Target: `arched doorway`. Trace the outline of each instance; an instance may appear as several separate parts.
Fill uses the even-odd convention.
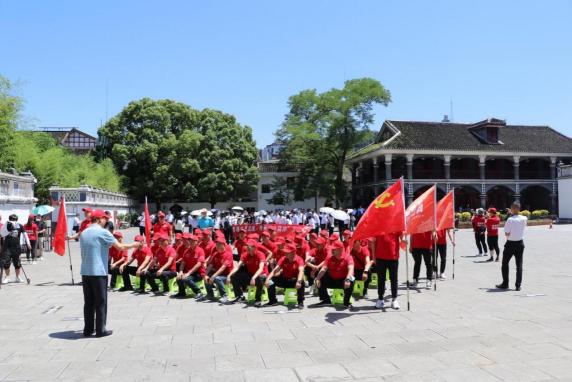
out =
[[[487,208],[493,207],[499,210],[509,208],[511,204],[514,200],[514,192],[507,187],[503,186],[495,186],[487,192],[486,200],[486,204]]]
[[[521,207],[523,210],[525,209],[530,211],[543,209],[547,210],[551,210],[551,204],[550,191],[544,187],[535,185],[533,186],[529,186],[521,190]]]
[[[475,188],[468,186],[462,186],[455,189],[455,211],[464,211],[479,208],[480,206],[480,193]]]
[[[430,188],[433,185],[425,185],[427,186],[423,186],[416,190],[413,195],[413,199],[415,199],[417,198]],[[438,186],[437,189],[437,201],[441,199],[445,194]]]
[[[450,163],[450,175],[452,179],[479,179],[480,177],[479,160],[472,158],[453,158]]]

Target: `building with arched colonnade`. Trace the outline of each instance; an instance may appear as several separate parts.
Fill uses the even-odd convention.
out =
[[[352,153],[347,161],[352,177],[352,205],[357,206],[366,206],[389,185],[402,176],[405,182],[407,203],[433,184],[437,184],[439,197],[455,188],[456,210],[493,207],[502,208],[508,207],[513,200],[519,200],[524,208],[529,210],[544,209],[557,214],[558,202],[558,192],[556,176],[557,164],[572,164],[572,139],[547,126],[508,125],[504,120],[490,118],[473,124],[441,122],[397,121],[385,120],[374,142]]]

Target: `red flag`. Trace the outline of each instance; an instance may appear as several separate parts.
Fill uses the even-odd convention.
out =
[[[454,190],[452,190],[444,197],[438,202],[437,207],[437,229],[438,231],[446,229],[450,229],[454,228],[455,215],[454,210]]]
[[[65,249],[67,233],[68,233],[66,211],[65,204],[65,200],[62,195],[59,207],[58,219],[55,232],[53,244],[54,250],[55,253],[61,256],[65,256]]]
[[[145,224],[145,229],[146,243],[149,248],[151,245],[151,221],[148,207],[147,198],[146,196],[145,198],[144,214]]]
[[[434,185],[412,202],[405,212],[406,228],[406,233],[411,234],[420,233],[430,231],[434,231],[436,227],[436,186]]]
[[[398,181],[388,188],[373,201],[362,216],[352,236],[352,241],[378,236],[384,233],[401,232],[405,230],[405,210],[403,186],[403,181],[401,177]]]

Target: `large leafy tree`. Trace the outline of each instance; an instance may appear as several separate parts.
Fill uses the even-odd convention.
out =
[[[217,111],[207,109],[200,111],[193,109],[188,105],[170,100],[153,100],[146,98],[130,103],[98,131],[101,144],[96,153],[98,158],[111,158],[117,170],[124,178],[124,185],[129,193],[140,200],[147,196],[159,205],[165,201],[182,201],[205,200],[213,205],[218,201],[246,196],[253,190],[258,180],[256,172],[255,162],[257,153],[250,128],[239,125],[233,116]]]
[[[282,126],[275,135],[286,145],[280,157],[284,165],[300,169],[294,188],[296,199],[312,197],[317,193],[335,201],[336,205],[340,206],[347,197],[347,185],[344,179],[344,169],[346,158],[356,145],[371,138],[373,134],[369,128],[374,121],[373,106],[378,105],[387,105],[391,100],[390,92],[377,80],[369,78],[347,80],[342,89],[335,88],[319,94],[315,89],[305,90],[289,98],[289,109]]]
[[[0,75],[0,169],[6,169],[13,166],[13,162],[14,148],[12,143],[16,129],[20,110],[22,103],[21,98],[14,94],[14,86],[8,79]]]

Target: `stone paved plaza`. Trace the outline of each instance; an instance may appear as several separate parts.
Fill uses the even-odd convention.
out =
[[[82,287],[66,285],[70,280],[68,259],[48,253],[44,262],[25,267],[32,284],[7,284],[0,291],[0,380],[117,381],[326,381],[349,380],[372,381],[519,381],[572,380],[572,259],[571,252],[572,226],[556,226],[551,230],[544,226],[527,228],[524,281],[522,292],[489,289],[500,281],[500,263],[483,263],[484,258],[474,257],[476,251],[470,230],[457,231],[456,279],[451,281],[451,261],[447,262],[449,280],[437,283],[437,291],[421,289],[411,292],[411,312],[406,311],[405,289],[400,289],[401,311],[372,310],[376,293],[370,289],[370,299],[356,302],[357,312],[340,311],[327,307],[288,312],[283,306],[258,309],[237,304],[232,306],[114,292],[109,295],[108,327],[114,330],[112,337],[82,339]],[[78,245],[74,241],[72,248],[76,283],[81,278]],[[400,280],[405,281],[405,261],[401,261]],[[136,232],[130,229],[126,234],[128,241]],[[315,297],[307,299],[307,306],[318,301]],[[511,274],[514,285],[514,265]]]

